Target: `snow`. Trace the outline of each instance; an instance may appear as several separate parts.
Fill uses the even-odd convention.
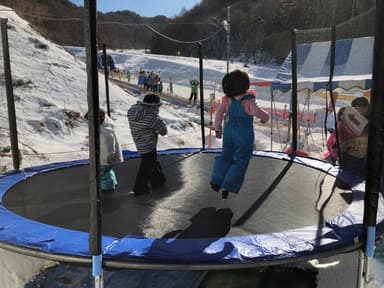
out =
[[[13,11],[6,7],[0,6],[0,17],[8,19],[8,33],[19,142],[19,147],[23,155],[22,168],[44,163],[86,158],[88,157],[88,126],[83,116],[87,111],[87,84],[86,66],[82,60],[85,56],[83,47],[63,47],[52,43],[34,31],[27,22],[18,17]],[[153,55],[140,50],[108,51],[114,59],[118,68],[124,71],[129,70],[134,76],[130,83],[137,83],[135,77],[140,69],[159,72],[164,82],[164,91],[169,93],[169,82],[174,83],[174,93],[181,98],[188,99],[190,91],[189,80],[199,77],[199,60],[194,58]],[[184,103],[162,99],[163,104],[160,109],[160,115],[168,125],[168,135],[159,139],[158,149],[194,147],[201,147],[200,110],[195,107],[188,107]],[[2,287],[20,287],[44,268],[56,263],[17,254],[4,250],[0,250],[0,271]],[[135,150],[126,116],[128,108],[142,98],[143,94],[128,93],[112,82],[109,82],[111,116],[115,123],[115,130],[123,149]],[[287,128],[285,123],[271,122],[263,125],[255,122],[256,148],[262,150],[284,150]],[[12,169],[12,159],[9,149],[10,145],[6,96],[5,89],[0,90],[0,170],[7,171]],[[222,95],[220,82],[226,70],[226,61],[204,59],[204,95],[207,100],[213,93],[218,100]],[[246,67],[240,62],[230,63],[230,70],[241,69],[248,71],[252,82],[272,80],[278,71],[278,66],[264,66],[250,65]],[[315,157],[320,157],[324,151],[324,135],[319,120],[310,127],[305,127],[310,134],[305,141]],[[266,109],[271,108],[287,109],[289,102],[288,95],[278,95],[278,101],[271,104],[271,96],[268,87],[256,87],[258,104]],[[100,106],[106,110],[106,99],[104,75],[99,75],[99,92]],[[319,97],[311,107],[312,111],[324,111],[323,98]],[[221,147],[221,140],[211,137],[212,147]],[[205,119],[206,125],[210,120],[210,116],[207,112]],[[210,132],[207,127],[204,134],[209,138]],[[4,86],[4,76],[1,80]],[[300,100],[305,103],[305,97]]]

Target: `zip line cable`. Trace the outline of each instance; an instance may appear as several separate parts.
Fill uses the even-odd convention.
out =
[[[113,21],[99,21],[97,25],[109,25],[132,26],[143,26],[150,30],[154,33],[166,39],[176,43],[185,44],[195,44],[203,42],[208,40],[214,37],[220,33],[225,28],[222,27],[213,33],[206,37],[201,39],[188,41],[180,40],[171,37],[164,34],[157,30],[149,24],[141,23],[125,23]],[[24,14],[24,16],[32,17],[34,18],[53,21],[83,21],[83,18],[76,18],[56,17],[52,17],[40,16]],[[166,25],[213,25],[219,27],[210,23],[198,22],[194,23],[190,22],[191,23],[166,23]]]
[[[151,26],[147,24],[145,24],[145,28],[146,27],[153,32],[158,35],[164,38],[173,42],[184,44],[195,44],[203,42],[208,40],[214,37],[220,32],[224,29],[223,27],[214,33],[209,36],[208,37],[197,40],[191,41],[184,41],[172,38],[158,31]]]

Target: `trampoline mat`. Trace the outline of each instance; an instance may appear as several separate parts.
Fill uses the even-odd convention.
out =
[[[165,186],[146,195],[136,197],[132,192],[133,185],[140,159],[135,157],[115,166],[119,184],[115,193],[103,193],[102,198],[103,221],[102,226],[103,234],[120,238],[131,235],[160,238],[177,236],[179,238],[204,238],[268,233],[277,232],[321,224],[343,212],[352,199],[351,189],[341,189],[335,186],[336,178],[319,170],[289,161],[259,156],[252,156],[243,185],[239,194],[230,194],[227,200],[222,200],[220,194],[210,189],[210,177],[216,153],[198,153],[196,154],[174,154],[158,156],[167,179]],[[80,165],[39,174],[18,183],[3,195],[3,205],[15,213],[29,219],[55,226],[82,231],[89,231],[90,224],[89,220],[90,216],[89,165]]]

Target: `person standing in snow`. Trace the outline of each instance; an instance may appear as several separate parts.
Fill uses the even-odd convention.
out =
[[[100,167],[101,189],[104,192],[114,192],[118,183],[117,179],[116,174],[113,168],[113,164],[123,162],[123,158],[119,142],[115,133],[114,128],[113,120],[107,116],[104,110],[100,109],[99,112],[100,136]],[[88,113],[86,113],[84,117],[88,121]]]
[[[223,138],[223,145],[221,154],[216,157],[211,178],[211,188],[217,192],[221,190],[223,200],[228,197],[229,192],[238,193],[242,185],[249,162],[253,152],[254,139],[253,116],[256,116],[261,119],[260,123],[264,123],[269,120],[269,116],[267,112],[260,108],[255,101],[256,91],[248,91],[250,83],[248,75],[245,71],[235,70],[225,75],[222,81],[222,87],[226,98],[219,107],[215,117],[215,132],[217,138]],[[225,113],[229,119],[224,128],[224,133],[222,133],[222,123]]]
[[[163,136],[167,134],[167,127],[164,121],[159,117],[160,97],[156,94],[147,94],[144,98],[143,102],[138,102],[128,110],[127,115],[130,126],[131,133],[138,152],[140,153],[141,161],[136,177],[133,191],[136,196],[150,193],[149,182],[151,187],[155,189],[161,187],[166,181],[161,169],[160,163],[157,159],[157,150],[158,134]]]
[[[193,103],[195,106],[197,99],[198,90],[199,84],[200,84],[198,80],[191,80],[190,82],[191,92],[188,104],[190,105],[192,102],[193,99]]]
[[[140,70],[138,77],[138,85],[141,90],[145,89],[144,88],[144,83],[146,76],[146,72],[144,70]]]

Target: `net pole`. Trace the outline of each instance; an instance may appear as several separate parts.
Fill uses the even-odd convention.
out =
[[[199,67],[200,87],[200,110],[201,126],[202,146],[203,150],[205,147],[205,130],[204,111],[204,96],[203,77],[203,66],[202,47],[202,43],[200,42],[198,43],[199,55]]]
[[[230,53],[230,6],[227,6],[227,23],[228,23],[226,31],[228,33],[226,34],[227,40],[227,64],[226,69],[227,73],[229,73],[229,69]]]
[[[337,148],[338,158],[340,162],[341,156],[341,151],[340,146],[339,135],[337,127],[337,120],[335,104],[335,100],[333,96],[333,84],[334,68],[335,64],[336,42],[336,27],[334,24],[331,29],[331,36],[330,57],[330,71],[328,85],[328,89],[333,110],[333,114],[335,126],[336,146]],[[328,106],[327,104],[326,113],[324,126],[325,128],[325,135],[327,135],[327,128],[326,121],[328,114]]]
[[[85,24],[86,61],[87,67],[87,93],[89,124],[89,150],[90,172],[90,220],[89,243],[89,251],[92,256],[92,274],[94,278],[94,288],[103,288],[102,269],[102,259],[101,242],[102,220],[101,197],[100,193],[101,189],[100,174],[100,145],[99,136],[100,132],[99,119],[99,101],[97,61],[96,26],[96,0],[84,0]]]
[[[109,117],[111,117],[110,108],[109,89],[109,85],[108,81],[109,77],[109,65],[107,57],[106,46],[107,45],[103,44],[103,64],[104,68],[105,84],[106,99],[107,105],[107,113]]]
[[[8,116],[10,135],[11,148],[12,154],[13,166],[15,170],[19,170],[20,167],[21,157],[20,151],[18,145],[18,138],[16,116],[12,80],[12,76],[11,69],[9,52],[8,39],[7,25],[8,19],[0,19],[1,30],[2,46],[3,52],[4,74],[6,90],[7,98],[7,104]]]
[[[291,56],[292,60],[291,68],[292,78],[292,97],[291,101],[292,103],[291,107],[292,129],[292,152],[295,156],[297,149],[297,114],[298,93],[297,84],[297,30],[293,28],[291,35],[291,46],[292,52]]]
[[[273,115],[273,97],[274,99],[273,89],[270,89],[270,121],[270,150],[273,151]]]
[[[371,109],[370,114],[366,174],[366,185],[364,219],[364,223],[367,230],[365,253],[366,262],[369,263],[374,254],[376,230],[376,221],[378,206],[378,201],[380,190],[384,188],[383,164],[384,123],[384,35],[384,2],[381,0],[376,0],[375,33],[373,62],[372,83]],[[369,271],[365,271],[365,281],[369,281]]]

